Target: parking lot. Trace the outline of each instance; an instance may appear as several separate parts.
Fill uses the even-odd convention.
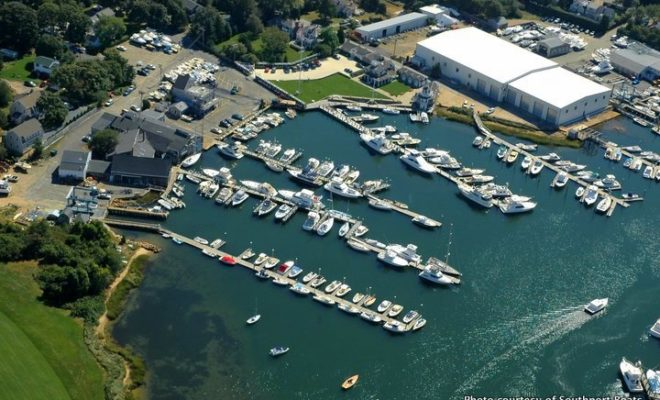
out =
[[[281,68],[274,69],[258,69],[255,71],[255,75],[261,78],[272,81],[287,80],[296,80],[301,79],[305,80],[316,79],[320,79],[326,77],[335,73],[344,71],[344,69],[349,68],[355,70],[361,67],[356,62],[338,54],[336,58],[329,57],[320,61],[321,66],[305,70],[297,71],[288,71]]]

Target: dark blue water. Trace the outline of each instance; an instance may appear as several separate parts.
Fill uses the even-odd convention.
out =
[[[371,231],[366,235],[385,242],[416,243],[424,256],[445,256],[450,228],[453,233],[450,263],[463,272],[463,285],[449,289],[423,285],[413,270],[395,271],[378,262],[375,256],[353,252],[332,232],[323,239],[300,228],[306,217],[301,213],[284,225],[251,216],[256,200],[250,199],[238,209],[221,207],[196,195],[193,185],[186,183],[186,209],[172,213],[165,226],[184,235],[227,239],[224,250],[237,254],[248,247],[273,254],[282,259],[295,259],[307,270],[321,270],[328,279],[344,279],[357,291],[369,291],[423,313],[429,323],[421,332],[395,337],[380,328],[256,278],[246,270],[226,267],[194,250],[151,236],[166,250],[152,259],[144,284],[115,328],[115,337],[143,354],[151,372],[149,390],[153,399],[334,399],[340,396],[355,399],[452,399],[470,395],[604,395],[623,394],[617,368],[622,355],[654,368],[660,366],[660,342],[648,337],[647,330],[660,315],[659,185],[603,158],[601,149],[540,148],[539,153],[552,151],[601,173],[615,173],[626,190],[643,194],[646,200],[625,209],[619,207],[609,219],[576,202],[571,183],[561,192],[548,187],[554,174],[547,170],[535,178],[523,174],[518,164],[510,167],[496,160],[497,145],[482,152],[472,147],[474,128],[436,118],[428,125],[411,125],[405,116],[382,116],[379,125],[390,123],[423,139],[423,145],[448,149],[467,166],[481,167],[517,193],[533,197],[540,205],[530,214],[506,217],[495,208],[487,211],[476,209],[458,195],[457,187],[440,177],[427,178],[405,167],[395,156],[373,156],[360,144],[357,135],[321,113],[308,113],[262,135],[303,151],[305,157],[330,158],[338,165],[346,163],[361,169],[361,179],[387,178],[393,186],[382,196],[408,203],[412,209],[444,222],[438,231],[421,230],[403,215],[374,210],[361,202],[335,198],[332,206],[362,219]],[[212,149],[203,156],[201,167],[231,166],[236,178],[269,182],[279,189],[300,188],[284,174],[276,174],[250,158],[228,163]],[[647,130],[617,119],[601,127],[612,141],[659,151],[660,139]],[[596,297],[610,297],[610,305],[604,314],[591,319],[581,310],[584,304]],[[356,388],[342,395],[338,384],[354,373],[362,375]],[[276,345],[288,345],[292,351],[277,360],[267,356],[268,349]],[[258,324],[247,328],[244,321],[256,311],[263,316]]]

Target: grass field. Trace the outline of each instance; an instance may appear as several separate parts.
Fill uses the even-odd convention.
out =
[[[287,61],[292,62],[298,60],[300,57],[299,52],[295,49],[289,46],[287,46],[285,54]],[[258,56],[263,47],[263,43],[260,37],[250,42],[254,53]],[[223,45],[229,45],[239,43],[239,34],[233,36],[227,40],[216,45],[216,49],[220,49]],[[303,53],[303,58],[308,56],[312,54],[312,51],[305,50]]]
[[[398,96],[403,94],[411,90],[411,88],[403,83],[397,80],[395,80],[386,85],[383,86],[379,88],[389,93],[394,96]]]
[[[8,61],[4,62],[4,66],[0,72],[0,78],[3,79],[19,81],[24,81],[30,78],[32,64],[36,57],[33,55],[29,55],[15,61]],[[31,79],[33,80],[38,83],[38,79]]]
[[[38,301],[40,290],[32,276],[36,268],[35,263],[13,263],[0,265],[0,352],[0,399],[99,400],[104,399],[103,373],[83,341],[82,326],[68,316],[65,311],[48,307]]]
[[[360,83],[356,82],[341,74],[334,74],[321,79],[303,81],[301,87],[302,93],[296,96],[307,103],[320,100],[331,95],[340,95],[370,98],[372,95],[372,89]],[[298,87],[298,80],[291,80],[289,81],[273,81],[273,83],[282,89],[294,95]],[[374,98],[387,98],[378,92],[374,92]]]

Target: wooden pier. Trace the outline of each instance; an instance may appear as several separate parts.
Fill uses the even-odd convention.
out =
[[[110,206],[107,208],[108,214],[115,215],[124,215],[134,217],[148,218],[159,219],[166,219],[170,213],[166,211],[150,211],[146,209],[138,208],[118,207],[114,206]]]
[[[407,325],[400,321],[387,315],[388,310],[378,314],[377,310],[369,308],[363,305],[364,299],[359,303],[355,304],[350,299],[352,298],[351,291],[343,297],[336,296],[336,291],[327,294],[324,288],[314,288],[309,284],[305,284],[287,276],[277,272],[277,265],[271,269],[266,269],[238,256],[235,256],[216,248],[198,242],[186,236],[164,228],[157,224],[151,224],[141,223],[111,219],[105,219],[104,222],[109,225],[121,228],[138,229],[167,235],[183,244],[189,245],[202,251],[207,255],[219,259],[228,256],[233,258],[236,262],[235,266],[241,266],[255,273],[261,271],[267,275],[269,280],[276,279],[281,282],[286,282],[286,287],[290,288],[296,284],[302,285],[310,291],[309,295],[321,297],[334,301],[334,304],[338,306],[350,307],[358,312],[355,315],[363,313],[380,316],[381,321],[377,324],[388,323],[399,324],[404,327],[401,333],[406,332],[411,330],[417,319],[412,320]],[[240,254],[245,254],[246,250]]]
[[[509,150],[514,149],[519,152],[522,156],[528,156],[534,160],[538,160],[542,162],[545,168],[553,171],[557,174],[561,173],[565,173],[568,179],[586,188],[592,184],[581,179],[573,174],[569,173],[550,162],[543,160],[536,156],[507,141],[500,138],[492,133],[483,123],[477,111],[473,110],[473,118],[477,128],[480,133],[490,139],[493,143],[506,146]],[[605,215],[611,216],[617,205],[627,208],[630,204],[622,199],[612,195],[611,193],[599,188],[597,193],[602,197],[610,197],[612,200],[612,205]]]
[[[639,158],[641,161],[643,166],[649,166],[655,169],[657,165],[653,162],[628,151],[624,149],[616,143],[610,141],[606,141],[600,137],[603,134],[591,128],[587,128],[579,132],[585,136],[583,136],[585,140],[591,141],[597,144],[604,149],[612,148],[616,149],[621,152],[621,154],[629,158]]]

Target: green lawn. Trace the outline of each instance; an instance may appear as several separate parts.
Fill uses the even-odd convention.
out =
[[[293,62],[298,60],[301,58],[300,55],[299,51],[289,46],[288,46],[286,50],[286,58],[288,62]],[[306,50],[304,50],[302,54],[302,58],[304,58],[312,54],[312,51]]]
[[[37,56],[29,55],[15,61],[8,61],[4,62],[4,66],[0,72],[0,78],[9,80],[22,81],[28,80],[32,71],[32,64]],[[31,79],[37,82],[39,81],[36,79]]]
[[[295,96],[307,103],[320,100],[331,95],[340,95],[370,98],[372,94],[371,88],[358,82],[354,81],[343,75],[337,73],[324,78],[315,80],[306,80],[302,81],[301,90],[303,92]],[[292,80],[290,81],[273,81],[273,83],[282,89],[294,95],[298,87],[298,80]],[[374,98],[378,98],[382,99],[386,97],[377,92],[373,93]]]
[[[383,86],[379,88],[389,93],[394,96],[398,96],[403,94],[411,90],[411,88],[403,83],[397,80],[395,80],[386,85]]]
[[[38,301],[40,290],[32,276],[37,266],[31,263],[0,264],[0,352],[1,356],[0,361],[0,399],[99,400],[104,399],[103,372],[84,343],[81,325],[67,315],[65,311],[48,307]]]
[[[292,62],[298,60],[300,56],[299,52],[295,49],[287,45],[286,52],[287,61]],[[253,53],[258,56],[263,47],[263,43],[260,37],[251,42],[252,48]],[[227,40],[216,45],[215,47],[218,51],[223,45],[229,45],[239,43],[239,34],[233,36]],[[312,54],[312,52],[307,50],[303,52],[303,58],[308,56]]]

